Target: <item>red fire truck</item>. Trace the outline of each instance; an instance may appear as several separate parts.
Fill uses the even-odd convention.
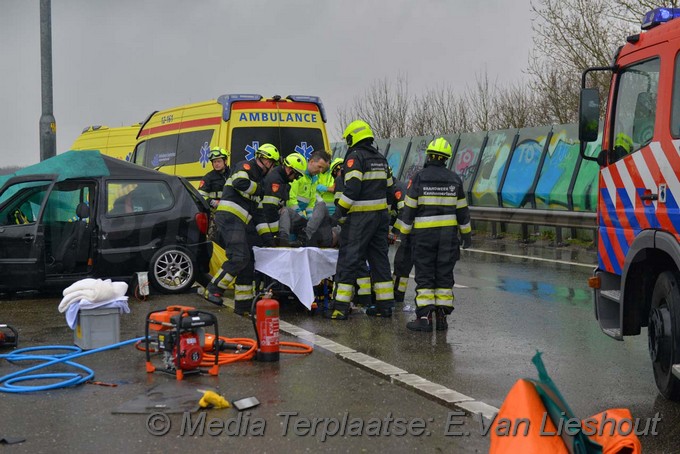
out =
[[[624,336],[639,335],[643,327],[647,327],[649,349],[656,383],[660,393],[671,400],[680,400],[680,211],[678,205],[680,198],[680,8],[658,8],[646,14],[642,23],[642,32],[628,37],[626,42],[616,53],[613,66],[588,68],[583,72],[580,105],[579,132],[582,159],[596,159],[600,165],[598,210],[598,265],[588,285],[594,289],[595,314],[604,333],[618,340],[623,340]],[[610,71],[612,76],[603,129],[601,153],[596,157],[585,156],[585,144],[598,139],[600,105],[597,89],[586,88],[587,76],[594,71]]]

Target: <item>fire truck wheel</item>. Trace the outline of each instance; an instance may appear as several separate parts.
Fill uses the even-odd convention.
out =
[[[173,294],[182,293],[188,290],[194,282],[196,277],[196,267],[189,251],[180,246],[165,246],[157,251],[150,262],[149,279],[151,283],[159,292],[167,294]]]
[[[672,374],[672,366],[680,363],[680,273],[676,271],[665,271],[659,275],[654,287],[649,317],[648,332],[649,350],[652,361],[655,380],[658,388],[662,395],[671,400],[680,401],[680,380]]]

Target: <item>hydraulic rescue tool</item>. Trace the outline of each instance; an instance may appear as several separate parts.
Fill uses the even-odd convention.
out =
[[[0,324],[0,348],[10,347],[12,348],[16,348],[18,344],[18,333],[16,329],[9,325],[5,324]]]
[[[214,342],[214,339],[219,339],[217,318],[213,314],[190,307],[184,306],[169,306],[165,309],[149,312],[146,319],[145,330],[146,369],[149,374],[157,370],[176,375],[176,380],[182,380],[185,374],[192,374],[206,372],[200,368],[205,354],[212,352],[214,356],[214,362],[207,371],[210,375],[218,375],[219,369],[218,359],[219,347],[219,342]],[[156,351],[162,354],[163,368],[157,369],[151,361],[152,344],[158,345]],[[206,335],[205,327],[213,327],[214,337]],[[208,336],[212,342],[205,342]]]

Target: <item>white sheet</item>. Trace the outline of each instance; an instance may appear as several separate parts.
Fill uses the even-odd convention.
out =
[[[269,276],[290,288],[300,301],[309,309],[314,301],[314,295],[313,286],[319,283],[322,279],[335,275],[338,256],[338,249],[322,249],[313,247],[297,248],[263,248],[253,247],[255,259],[255,269]]]

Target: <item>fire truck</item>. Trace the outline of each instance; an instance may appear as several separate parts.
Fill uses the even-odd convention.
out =
[[[597,219],[598,265],[588,283],[594,291],[595,314],[604,333],[618,340],[641,334],[643,326],[647,328],[648,344],[656,385],[663,396],[676,401],[680,400],[680,211],[678,206],[680,193],[680,8],[659,8],[646,13],[642,22],[642,32],[628,37],[625,44],[616,51],[613,66],[588,68],[583,72],[579,111],[579,134],[582,158],[596,160],[600,166]],[[585,156],[585,143],[597,140],[599,128],[600,104],[598,89],[587,88],[588,75],[596,71],[611,72],[611,82],[602,130],[602,150],[598,156]]]

